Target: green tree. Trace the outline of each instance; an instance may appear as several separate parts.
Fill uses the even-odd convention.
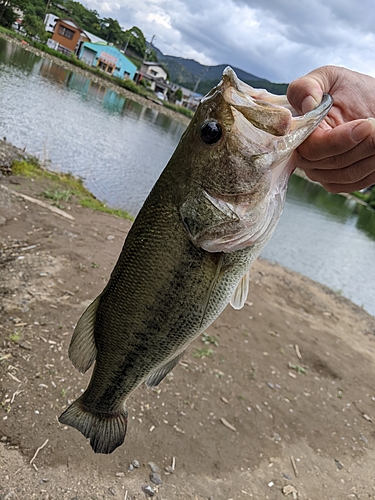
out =
[[[47,37],[43,20],[35,14],[31,13],[25,13],[23,20],[22,25],[28,35],[32,37],[38,37],[41,41],[45,41]]]
[[[102,35],[101,34],[101,30],[99,14],[96,10],[92,10],[88,9],[78,2],[70,0],[67,0],[64,5],[69,11],[71,16],[78,24],[81,28],[90,32],[98,36]]]
[[[109,43],[113,43],[114,45],[118,45],[122,43],[123,39],[123,33],[119,24],[117,20],[110,18],[105,18],[101,20],[101,26],[103,38],[105,38]]]
[[[22,10],[24,7],[24,0],[0,0],[0,25],[7,27],[11,27],[12,23],[17,19],[17,14],[13,11],[16,9]]]
[[[371,207],[375,208],[375,186],[373,186],[368,196],[367,201]]]
[[[126,45],[136,53],[139,57],[143,58],[145,54],[146,50],[146,40],[142,31],[138,27],[134,26],[132,28],[123,32],[123,40]]]
[[[182,99],[183,94],[181,89],[179,87],[174,94],[175,101],[176,100],[181,101]]]

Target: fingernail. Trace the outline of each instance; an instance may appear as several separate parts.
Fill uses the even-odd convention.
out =
[[[375,128],[375,119],[373,118],[369,118],[365,120],[364,120],[354,127],[351,132],[351,136],[355,142],[360,142],[366,138]]]
[[[319,103],[312,95],[308,95],[303,101],[301,105],[301,109],[303,113],[304,114],[310,111],[311,111],[317,107]]]

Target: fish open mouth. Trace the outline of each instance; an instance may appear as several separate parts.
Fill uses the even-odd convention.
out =
[[[301,116],[293,109],[285,96],[274,95],[265,90],[254,89],[239,79],[231,68],[225,68],[220,86],[225,101],[230,105],[234,119],[234,129],[237,137],[247,154],[250,167],[257,180],[249,192],[241,194],[242,201],[236,203],[223,193],[204,192],[204,195],[211,204],[225,216],[226,220],[217,226],[214,239],[212,230],[207,229],[206,234],[200,234],[200,246],[209,252],[232,252],[263,242],[271,237],[283,210],[289,177],[296,168],[296,149],[313,131],[325,117],[333,103],[331,96],[323,94],[322,102],[313,110]],[[228,227],[228,220],[232,221],[230,230],[224,230],[224,226]]]

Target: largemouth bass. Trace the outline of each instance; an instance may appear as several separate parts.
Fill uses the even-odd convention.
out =
[[[230,67],[224,70],[221,82],[204,97],[168,164],[153,188],[129,231],[118,261],[104,290],[81,316],[74,331],[69,350],[69,356],[74,366],[83,374],[95,362],[91,380],[85,392],[63,412],[59,419],[61,423],[75,427],[87,437],[96,453],[110,453],[123,443],[127,427],[126,399],[144,382],[149,386],[156,386],[177,365],[188,345],[212,323],[229,303],[236,308],[243,307],[248,292],[250,267],[272,235],[283,209],[288,179],[295,167],[295,150],[327,114],[332,104],[332,98],[326,94],[317,109],[298,117],[284,96],[275,96],[263,90],[257,90],[240,81]]]

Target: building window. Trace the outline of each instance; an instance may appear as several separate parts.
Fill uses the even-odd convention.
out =
[[[158,72],[157,74],[157,71],[151,69],[150,72],[151,75],[153,76],[157,76]]]
[[[70,40],[72,40],[74,35],[74,31],[61,25],[59,27],[58,34]]]
[[[111,74],[114,72],[115,68],[114,66],[109,65],[104,62],[99,60],[97,67],[103,71],[108,73]]]

